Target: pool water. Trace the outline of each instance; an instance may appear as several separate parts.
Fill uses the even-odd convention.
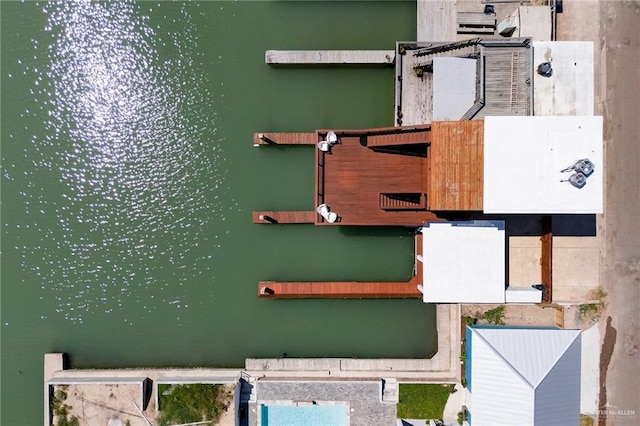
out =
[[[348,424],[347,417],[347,406],[342,404],[336,405],[316,405],[302,406],[278,404],[261,404],[261,426],[345,426]]]

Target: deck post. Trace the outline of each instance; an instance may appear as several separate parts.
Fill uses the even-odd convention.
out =
[[[259,133],[258,137],[263,141],[270,144],[275,144],[277,143],[266,136],[262,133]]]
[[[262,288],[261,286],[260,294],[263,295],[270,296],[274,294],[275,292],[271,288],[264,286]]]
[[[278,223],[278,221],[270,216],[266,215],[261,215],[260,214],[259,219],[265,221],[272,223]]]

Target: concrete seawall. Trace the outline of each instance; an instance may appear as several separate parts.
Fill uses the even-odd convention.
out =
[[[250,358],[245,361],[245,369],[200,368],[124,369],[67,369],[62,352],[45,354],[44,367],[44,426],[51,426],[50,393],[53,385],[76,384],[96,385],[115,384],[138,384],[144,379],[152,381],[149,410],[157,410],[157,385],[161,383],[200,383],[223,384],[237,383],[241,378],[252,380],[264,378],[301,380],[390,379],[411,382],[454,383],[459,381],[460,375],[459,349],[460,333],[460,305],[438,305],[436,312],[438,343],[437,353],[431,359],[365,359],[343,358],[296,358],[260,359]]]

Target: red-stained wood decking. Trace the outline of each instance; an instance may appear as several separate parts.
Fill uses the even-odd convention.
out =
[[[484,120],[472,120],[452,122],[432,122],[432,141],[429,152],[430,162],[428,196],[428,209],[434,211],[483,211],[483,205],[484,133]]]
[[[422,143],[426,144],[431,142],[431,132],[426,129],[423,131],[388,134],[374,135],[367,137],[367,146],[371,147],[382,146],[398,145]]]
[[[307,298],[407,298],[422,298],[422,293],[417,287],[422,284],[423,276],[422,262],[416,259],[415,264],[414,274],[410,280],[405,282],[357,282],[353,281],[341,282],[289,282],[261,281],[258,285],[258,298],[284,299]],[[422,234],[418,233],[415,237],[415,251],[417,256],[422,256]]]
[[[263,145],[315,145],[319,140],[317,135],[314,131],[313,133],[253,133],[253,142],[254,146]]]
[[[285,282],[263,281],[258,284],[258,298],[282,299],[301,298],[422,298],[422,293],[417,289],[416,279],[405,282],[357,282],[353,281],[345,282]]]
[[[317,213],[314,211],[257,211],[253,213],[252,219],[254,224],[291,224],[295,223],[304,224],[314,223],[316,219]]]
[[[315,149],[315,205],[325,204],[339,216],[337,221],[328,224],[320,215],[314,215],[313,222],[317,225],[382,225],[419,226],[429,221],[438,221],[438,211],[482,211],[483,185],[483,120],[476,121],[442,122],[416,126],[379,128],[356,130],[334,130],[339,141],[326,152]],[[318,130],[313,133],[255,133],[254,145],[287,144],[315,144],[326,137],[328,130]],[[304,215],[304,219],[283,215],[282,219],[262,220],[258,216],[271,216],[266,212],[255,212],[254,223],[305,223],[309,216]]]
[[[316,205],[327,204],[332,211],[338,214],[339,220],[332,224],[347,225],[386,225],[419,226],[428,221],[438,220],[437,215],[420,206],[414,210],[392,210],[383,208],[380,204],[381,193],[423,194],[427,192],[429,176],[429,159],[426,155],[426,143],[430,138],[430,126],[406,128],[391,128],[369,129],[357,131],[335,131],[339,138],[339,143],[333,146],[329,152],[316,151],[316,177],[315,181]],[[376,147],[404,144],[411,145],[425,143],[425,151],[423,156],[413,155],[403,155],[397,152],[377,152],[367,145],[374,138]],[[316,225],[330,225],[317,216]]]

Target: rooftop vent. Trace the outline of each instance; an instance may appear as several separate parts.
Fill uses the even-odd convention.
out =
[[[579,189],[585,186],[587,178],[594,172],[595,166],[588,158],[584,158],[577,161],[572,165],[560,171],[562,173],[573,171],[574,173],[567,179],[561,180],[561,182],[568,182],[575,187]]]
[[[539,74],[544,77],[551,77],[553,72],[552,67],[550,62],[543,62],[538,66],[537,70],[538,74]]]

